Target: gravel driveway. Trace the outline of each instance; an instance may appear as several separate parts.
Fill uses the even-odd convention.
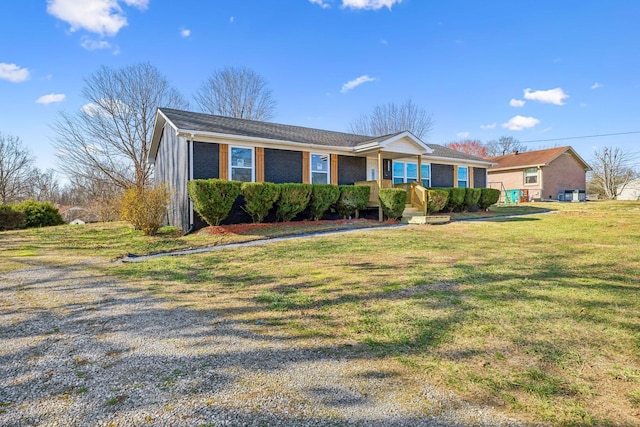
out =
[[[485,408],[474,407],[443,394],[426,384],[420,386],[422,393],[411,395],[403,392],[409,381],[378,361],[347,348],[297,347],[296,342],[285,337],[261,336],[241,322],[214,317],[210,311],[199,311],[173,305],[145,291],[124,285],[114,278],[102,275],[91,264],[74,268],[36,266],[0,275],[0,425],[5,426],[264,426],[324,426],[341,425],[382,426],[439,426],[520,425],[499,417]]]

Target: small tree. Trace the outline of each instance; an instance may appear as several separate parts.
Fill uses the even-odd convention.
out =
[[[252,70],[244,67],[226,67],[213,73],[207,80],[203,82],[195,94],[196,101],[202,111],[212,114],[243,119],[258,120],[268,120],[274,117],[276,103],[273,98],[272,92],[264,78]]]
[[[376,105],[372,112],[361,116],[351,122],[349,126],[349,131],[356,134],[375,136],[381,136],[404,131],[409,131],[419,138],[427,138],[432,129],[433,123],[431,115],[422,108],[414,104],[411,99],[407,99],[403,104],[390,103],[385,105]]]
[[[34,160],[33,156],[19,138],[11,135],[5,135],[0,132],[0,204],[16,202],[24,198],[28,188],[31,169]]]
[[[590,187],[602,194],[609,199],[616,199],[619,194],[634,177],[634,173],[631,167],[631,154],[623,151],[619,148],[609,147],[605,147],[595,151],[591,164],[592,168],[591,174]]]
[[[462,141],[452,142],[445,144],[445,147],[471,155],[482,158],[487,158],[487,148],[482,144],[480,140],[466,140]]]
[[[142,188],[130,188],[125,191],[120,202],[121,218],[122,219],[131,223],[135,229],[142,230],[145,235],[155,235],[164,222],[167,207],[169,203],[170,195],[168,190],[164,184],[156,187]]]
[[[512,153],[513,151],[523,152],[527,151],[527,147],[524,145],[517,139],[511,136],[502,136],[497,140],[493,140],[488,142],[486,147],[487,149],[487,154],[489,157],[500,156]]]
[[[189,195],[194,205],[194,209],[210,226],[218,226],[223,220],[227,218],[236,200],[241,193],[241,182],[216,179],[210,179],[208,180],[195,180],[189,181],[187,186]]]
[[[312,191],[309,206],[310,213],[313,220],[320,220],[324,214],[331,206],[335,204],[340,196],[340,188],[337,186],[329,184],[316,184],[312,186]]]
[[[250,215],[254,223],[258,223],[262,222],[276,202],[280,193],[280,187],[272,183],[266,183],[244,182],[241,187],[241,190],[245,200],[245,205],[243,209]]]

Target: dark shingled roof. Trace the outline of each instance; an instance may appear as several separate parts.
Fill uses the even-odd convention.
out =
[[[158,109],[166,116],[169,121],[179,129],[186,131],[207,132],[261,138],[279,141],[284,141],[338,147],[356,147],[360,145],[387,140],[404,132],[402,132],[376,137],[339,132],[296,126],[227,117],[179,110],[167,108]],[[433,150],[431,156],[445,158],[486,162],[487,160],[470,155],[435,144],[425,144]]]
[[[438,157],[456,159],[467,160],[482,161],[486,162],[491,160],[485,159],[464,153],[441,145],[435,144],[425,144],[434,151],[431,155]]]
[[[281,124],[251,120],[241,119],[165,108],[161,108],[162,113],[179,129],[235,135],[311,144],[341,147],[354,147],[360,143],[376,141],[385,138],[375,138],[368,136],[359,135]]]

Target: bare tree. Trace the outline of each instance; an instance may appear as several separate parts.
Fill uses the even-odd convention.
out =
[[[605,147],[600,149],[596,149],[591,164],[592,170],[590,174],[590,188],[610,199],[615,199],[626,186],[635,176],[632,166],[633,159],[631,153],[623,151],[619,148],[609,147]]]
[[[273,98],[272,92],[264,78],[252,70],[244,67],[226,67],[213,73],[208,79],[204,81],[194,95],[195,100],[202,111],[211,114],[237,118],[263,121],[273,118],[275,114],[276,103]]]
[[[188,105],[184,99],[169,83],[157,68],[146,62],[116,69],[104,66],[84,80],[82,95],[88,102],[77,113],[62,113],[53,126],[56,136],[54,140],[60,168],[71,179],[92,179],[98,176],[108,180],[119,188],[144,187],[149,183],[152,169],[146,161],[151,141],[155,112],[157,107],[187,108]]]
[[[26,196],[27,191],[29,184],[29,179],[32,165],[34,161],[34,157],[23,143],[19,137],[0,133],[0,204],[15,202]]]
[[[375,136],[381,136],[404,131],[409,131],[421,139],[426,139],[431,131],[433,124],[432,116],[422,108],[414,104],[411,99],[407,99],[403,104],[390,103],[385,105],[376,105],[371,113],[365,114],[352,121],[349,125],[349,131],[356,134]]]
[[[487,158],[487,150],[486,146],[482,144],[480,140],[464,140],[462,141],[452,142],[445,144],[445,147],[471,155],[482,158]]]
[[[487,143],[487,154],[489,157],[500,156],[511,153],[516,152],[524,152],[528,150],[526,146],[522,144],[519,140],[511,136],[503,136],[496,140],[492,140]]]
[[[46,171],[42,171],[38,168],[33,168],[30,172],[29,179],[29,183],[27,191],[28,198],[41,202],[48,201],[54,203],[59,203],[60,193],[60,189],[54,169],[47,169]]]

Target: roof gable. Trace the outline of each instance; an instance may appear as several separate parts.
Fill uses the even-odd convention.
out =
[[[532,167],[547,166],[561,155],[565,153],[572,155],[581,166],[587,170],[591,169],[587,163],[569,146],[564,146],[547,149],[523,152],[516,152],[500,156],[491,157],[487,159],[495,163],[490,169],[492,171],[498,170],[517,169],[528,167]]]

